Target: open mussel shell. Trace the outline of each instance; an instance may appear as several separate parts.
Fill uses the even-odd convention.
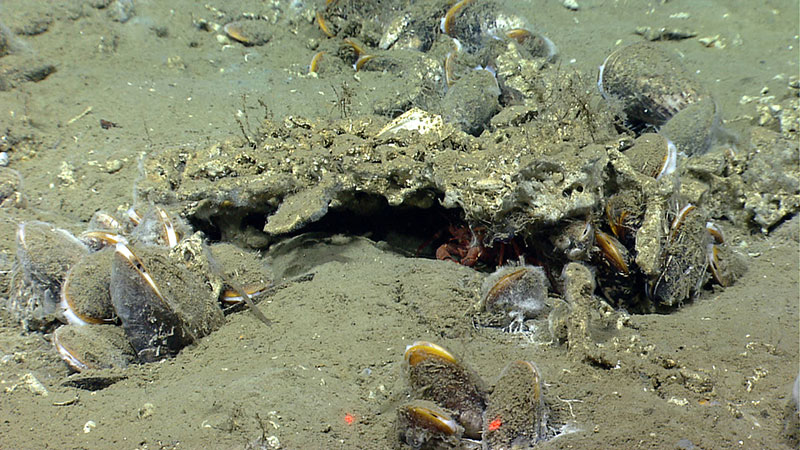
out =
[[[433,402],[454,412],[454,417],[465,429],[465,437],[479,438],[483,426],[482,415],[486,402],[486,389],[483,382],[476,373],[455,358],[449,351],[438,345],[428,342],[418,341],[407,347],[404,359],[404,369],[413,397]]]
[[[109,248],[87,255],[70,269],[63,283],[61,291],[61,305],[64,315],[70,324],[97,324],[114,321],[116,315],[109,290],[110,285],[112,262],[114,250]]]
[[[145,362],[157,361],[175,354],[182,348],[218,328],[224,322],[224,318],[210,291],[205,289],[203,281],[176,261],[169,258],[167,249],[160,247],[132,247],[121,243],[116,246],[111,275],[111,292],[113,304],[128,337],[135,350],[140,361]]]
[[[53,334],[53,343],[62,359],[74,370],[79,372],[90,369],[125,368],[135,360],[133,349],[127,339],[123,330],[119,327],[111,325],[93,325],[89,326],[73,325],[64,325],[55,330]]]
[[[489,314],[503,316],[503,326],[508,325],[511,321],[535,318],[543,313],[547,308],[547,295],[549,283],[543,269],[536,266],[523,265],[521,266],[502,266],[486,278],[482,286],[482,305]]]
[[[544,400],[542,389],[543,384],[539,371],[533,363],[525,361],[515,361],[508,364],[502,373],[490,396],[485,413],[483,435],[484,447],[490,450],[520,448],[529,448],[546,437],[546,424],[548,412]]]
[[[409,403],[400,406],[397,411],[396,431],[400,442],[413,449],[440,449],[459,448],[460,439],[465,429],[453,418],[452,412],[444,409],[432,402],[423,400],[415,400]]]
[[[705,99],[710,98],[710,94],[691,73],[686,70],[678,59],[658,45],[647,42],[641,42],[617,49],[608,57],[600,68],[598,86],[602,95],[606,98],[613,98],[620,101],[629,121],[635,125],[660,127],[686,107]]]

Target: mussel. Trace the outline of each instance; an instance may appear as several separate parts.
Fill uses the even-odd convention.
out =
[[[413,397],[433,402],[453,412],[454,416],[463,427],[465,436],[475,438],[479,438],[483,427],[482,414],[486,404],[486,388],[476,373],[459,361],[448,351],[441,346],[428,342],[418,341],[406,348],[404,366]]]
[[[509,363],[503,371],[490,396],[485,414],[483,436],[484,448],[495,449],[528,448],[545,438],[548,412],[543,397],[541,376],[536,366],[532,362],[518,360]]]
[[[161,247],[145,246],[134,248],[120,242],[116,247],[111,274],[111,295],[115,310],[131,343],[136,351],[138,359],[143,362],[157,361],[177,353],[181,348],[194,342],[222,325],[224,317],[209,289],[204,288],[202,280],[182,266],[169,259],[168,250]]]

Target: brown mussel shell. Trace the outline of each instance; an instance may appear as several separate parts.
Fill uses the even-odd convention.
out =
[[[408,347],[405,353],[404,369],[413,397],[433,402],[447,409],[454,411],[454,417],[464,427],[466,436],[479,439],[482,428],[482,415],[486,402],[486,389],[483,382],[478,375],[459,361],[449,352],[440,346],[428,342],[418,341]]]
[[[705,99],[710,98],[710,94],[689,71],[685,69],[679,60],[660,46],[647,42],[640,42],[616,50],[606,59],[600,70],[598,86],[604,97],[618,99],[621,103],[629,121],[657,127],[661,126],[686,107]]]
[[[533,363],[525,361],[513,361],[506,366],[492,392],[485,413],[483,434],[484,448],[491,450],[518,448],[529,448],[546,437],[546,424],[548,412],[544,401],[542,389],[543,383],[538,370]]]
[[[168,250],[160,247],[129,247],[124,244],[117,244],[112,266],[111,289],[113,303],[127,335],[142,362],[157,361],[176,354],[179,350],[216,329],[224,322],[224,318],[211,292],[205,288],[202,280],[175,261],[168,257]]]

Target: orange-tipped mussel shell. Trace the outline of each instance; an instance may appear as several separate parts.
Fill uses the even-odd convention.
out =
[[[423,400],[415,400],[399,407],[397,413],[396,432],[401,442],[414,449],[431,448],[458,448],[464,429],[453,417],[452,412],[444,409],[432,402]]]
[[[486,402],[486,388],[478,375],[459,361],[448,351],[439,345],[422,341],[418,341],[408,347],[405,354],[404,368],[413,397],[434,402],[442,407],[453,411],[456,419],[464,427],[466,436],[476,438],[480,436],[482,425],[482,415]]]

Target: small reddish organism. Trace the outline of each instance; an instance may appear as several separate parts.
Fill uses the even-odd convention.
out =
[[[473,228],[465,225],[459,226],[449,225],[447,231],[450,237],[436,249],[436,258],[440,260],[450,260],[469,267],[476,267],[479,263],[492,268],[502,265],[507,261],[518,260],[522,255],[521,247],[516,238],[512,238],[506,242],[500,241],[493,242],[489,246],[485,243],[486,227],[477,227]]]

